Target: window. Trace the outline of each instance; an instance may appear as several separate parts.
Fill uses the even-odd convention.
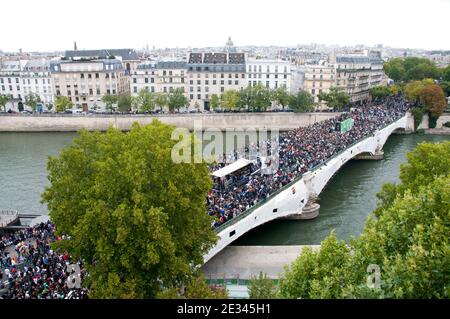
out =
[[[221,77],[222,78],[224,78],[224,74],[222,72]]]
[[[191,86],[190,88],[190,92],[193,92],[194,90],[195,89]]]
[[[96,73],[95,76],[95,78],[99,78],[99,73]]]
[[[201,92],[201,87],[197,87],[197,92]]]
[[[154,83],[154,78],[152,76],[151,81],[151,83]]]
[[[88,74],[88,78],[91,79],[92,78],[92,74]]]
[[[232,80],[228,80],[228,85],[232,85]]]
[[[20,83],[19,82],[19,78],[14,79],[16,80],[16,84]],[[37,81],[37,80],[36,79],[36,81]]]
[[[107,89],[107,93],[109,96],[110,92],[110,89]]]
[[[224,85],[224,80],[221,80],[221,85]]]
[[[197,80],[197,85],[201,85],[201,80]]]
[[[116,90],[114,88],[112,92],[113,92],[113,96],[114,95],[116,94]]]
[[[217,83],[217,81],[215,80],[213,80],[213,85],[216,85]]]
[[[190,100],[193,100],[193,94],[190,94]]]
[[[98,95],[102,94],[100,93],[100,89],[97,88],[96,91],[97,95]]]
[[[148,80],[148,78],[145,78],[144,81],[145,83],[149,83]]]
[[[153,85],[151,88],[151,92],[155,93],[153,92],[155,92],[155,87]]]
[[[190,82],[190,85],[193,85],[193,80],[190,80],[189,84]]]
[[[268,81],[266,81],[266,87],[269,88],[270,86],[270,82]]]
[[[66,91],[69,92],[66,94],[71,95],[71,91],[70,90]]]
[[[209,92],[209,87],[205,87],[205,92]]]
[[[89,95],[93,95],[93,90],[91,87],[89,90]]]
[[[133,78],[133,83],[137,83],[137,79],[135,78]]]
[[[221,92],[224,92],[225,91],[223,86],[222,88],[221,86]]]
[[[239,81],[237,80],[235,80],[235,85],[238,85]]]
[[[201,94],[198,94],[197,97],[197,99],[201,99]]]
[[[205,80],[205,85],[209,85],[209,80]]]

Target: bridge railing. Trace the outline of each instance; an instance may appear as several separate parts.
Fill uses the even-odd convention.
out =
[[[258,203],[242,213],[222,224],[214,230],[218,233],[248,216],[254,211],[266,203],[285,190],[291,187],[303,178],[304,174],[301,174],[292,181],[284,186],[280,188],[265,199],[258,202]],[[324,162],[312,168],[309,172],[313,172],[319,169],[328,163],[335,158],[343,154],[349,148],[367,139],[367,138],[375,136],[376,132],[377,132],[391,125],[405,116],[402,116],[397,118],[392,122],[381,127],[377,129],[374,133],[364,137],[347,146],[345,149],[333,155]]]

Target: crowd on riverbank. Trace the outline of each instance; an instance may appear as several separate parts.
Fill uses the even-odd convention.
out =
[[[0,239],[0,299],[82,299],[87,298],[87,289],[81,287],[77,288],[75,284],[80,280],[72,281],[69,276],[78,276],[81,281],[87,275],[81,262],[73,260],[66,252],[60,252],[56,251],[51,248],[51,243],[61,239],[55,236],[55,226],[48,221],[35,226],[35,227],[3,235]],[[73,274],[72,265],[77,264],[81,270],[80,274]]]
[[[252,148],[256,147],[257,151],[263,146],[267,149],[272,149],[276,152],[272,155],[278,162],[278,167],[270,174],[250,174],[243,176],[238,186],[226,189],[212,188],[207,197],[207,204],[208,214],[217,217],[212,226],[215,228],[269,197],[273,193],[306,172],[322,164],[335,155],[344,150],[352,144],[372,134],[377,130],[395,121],[404,115],[411,105],[401,97],[396,96],[374,103],[367,103],[352,109],[335,118],[316,123],[307,127],[302,127],[286,132],[281,133],[278,140],[278,147],[274,147],[273,140],[249,146]],[[348,132],[342,133],[335,129],[336,122],[345,120],[353,118],[353,126]],[[245,151],[233,153],[234,159],[248,155],[249,147]],[[254,171],[260,170],[264,164],[259,159],[254,166]]]

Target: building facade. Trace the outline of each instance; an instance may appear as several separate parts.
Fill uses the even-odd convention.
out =
[[[50,65],[52,86],[55,97],[62,96],[67,96],[77,108],[81,108],[85,111],[92,109],[105,107],[101,98],[106,94],[117,95],[130,93],[129,77],[125,74],[125,70],[121,61],[116,59],[91,59],[84,58],[77,60],[67,60],[51,61]]]
[[[321,109],[327,106],[323,102],[319,100],[319,94],[323,92],[324,93],[328,93],[331,87],[335,85],[336,76],[335,75],[335,69],[334,65],[327,62],[327,61],[322,60],[315,64],[310,64],[302,66],[302,70],[304,75],[302,88],[313,96],[314,102],[318,104]]]
[[[355,103],[365,101],[370,99],[369,89],[373,87],[385,84],[387,79],[383,71],[383,66],[380,52],[366,52],[364,53],[340,55],[336,56],[336,86],[342,89],[350,95],[351,101]]]
[[[259,84],[268,88],[272,89],[276,89],[282,86],[286,87],[289,92],[291,89],[291,66],[289,62],[281,60],[255,59],[250,59],[246,61],[247,77],[247,82],[248,86],[254,86]]]
[[[48,107],[54,103],[54,98],[51,79],[50,68],[50,61],[43,59],[38,59],[34,60],[29,60],[24,67],[21,73],[22,91],[25,97],[30,94],[34,94],[38,95],[44,107],[48,109]]]
[[[150,92],[156,93],[160,92],[165,93],[170,93],[178,89],[184,90],[182,91],[187,93],[187,70],[185,61],[159,61],[155,62],[151,62],[141,63],[133,72],[130,84],[131,95],[137,95],[139,91],[145,88]]]
[[[246,67],[246,58],[244,53],[190,53],[188,57],[187,70],[188,86],[187,94],[190,105],[200,109],[209,110],[211,96],[215,94],[220,95],[229,90],[234,90],[238,91],[243,89],[247,86]]]
[[[20,100],[24,99],[24,94],[22,90],[21,72],[26,61],[20,60],[1,61],[0,70],[0,94],[6,95],[10,95],[14,100]]]

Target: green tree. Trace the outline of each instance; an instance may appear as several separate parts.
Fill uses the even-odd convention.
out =
[[[252,102],[253,87],[252,86],[248,86],[243,89],[244,90],[239,91],[239,97],[238,108],[241,109],[247,109],[247,111],[250,111],[250,106]]]
[[[133,100],[130,94],[120,94],[117,101],[118,110],[121,112],[127,112],[131,110]]]
[[[388,96],[392,95],[392,92],[389,87],[385,86],[379,86],[369,89],[370,96],[371,94],[372,99],[376,99],[388,97]]]
[[[436,84],[426,85],[421,91],[420,94],[420,102],[424,107],[430,114],[432,116],[437,119],[444,112],[447,102],[444,92],[440,86]]]
[[[41,102],[40,96],[38,94],[34,93],[29,93],[25,98],[25,104],[31,107],[32,111],[35,112],[36,112],[37,104]]]
[[[250,91],[250,103],[249,105],[252,111],[266,111],[267,108],[271,105],[272,97],[271,91],[267,88],[258,83],[257,85],[252,87]]]
[[[233,110],[237,108],[239,101],[239,92],[235,90],[226,90],[221,96],[220,100],[222,105],[224,109]]]
[[[306,248],[297,260],[288,268],[280,283],[280,296],[287,298],[450,298],[450,239],[448,235],[450,231],[450,141],[436,144],[421,143],[412,152],[408,153],[408,163],[400,165],[400,184],[385,184],[378,197],[379,203],[374,216],[369,216],[362,234],[357,238],[351,239],[349,243],[338,241],[334,232],[322,242],[320,250],[316,252]],[[368,286],[374,277],[368,270],[379,269],[378,285]]]
[[[164,107],[168,105],[168,98],[166,93],[159,92],[155,94],[155,102],[156,106],[160,107],[161,111],[162,111]]]
[[[105,94],[102,98],[102,102],[104,103],[107,110],[113,111],[114,107],[114,105],[118,103],[118,97],[117,95]]]
[[[64,112],[64,111],[72,108],[73,107],[73,103],[70,101],[68,97],[64,96],[58,96],[56,99],[55,103],[55,107],[57,112]]]
[[[176,108],[177,110],[185,106],[189,103],[186,97],[182,88],[178,88],[173,91],[173,92],[169,94],[167,103],[169,108],[169,112],[173,112]]]
[[[210,105],[211,109],[216,110],[221,107],[221,102],[220,98],[217,94],[213,94],[211,97]]]
[[[42,199],[48,206],[51,218],[60,233],[70,236],[58,242],[55,248],[65,249],[75,258],[81,258],[89,274],[87,283],[92,298],[153,298],[162,291],[187,285],[198,268],[203,262],[203,257],[216,241],[216,235],[211,226],[212,219],[206,212],[205,198],[212,185],[206,163],[194,163],[193,153],[187,153],[189,163],[176,164],[172,159],[172,150],[178,141],[171,138],[174,128],[155,120],[150,125],[142,126],[135,123],[128,134],[112,127],[105,133],[82,130],[71,146],[63,150],[58,157],[49,158],[48,165],[50,186],[43,192]],[[191,133],[187,144],[193,145],[195,137]]]
[[[4,111],[6,111],[6,104],[13,98],[9,95],[0,94],[0,107],[3,107]]]
[[[249,283],[248,287],[249,293],[249,297],[252,299],[273,299],[277,297],[277,288],[274,283],[272,279],[268,278],[267,279],[267,275],[260,272],[259,277],[252,277]]]
[[[289,104],[291,109],[295,112],[309,112],[313,111],[314,107],[314,100],[311,94],[308,92],[304,90],[300,90],[299,92],[290,96],[290,100]]]
[[[450,81],[446,81],[448,82],[441,82],[440,85],[446,96],[449,97],[450,95]]]
[[[350,104],[350,96],[341,89],[340,88],[332,87],[328,93],[324,92],[319,93],[318,98],[319,96],[319,100],[324,101],[326,102],[328,107],[332,108],[335,110],[342,110],[342,109]]]
[[[281,105],[283,110],[285,109],[285,106],[288,106],[290,102],[290,96],[285,85],[283,85],[274,90],[273,95],[273,97],[275,101],[278,105]]]
[[[403,60],[399,58],[394,58],[384,64],[384,70],[388,77],[392,79],[397,82],[398,81],[402,81],[405,77],[405,72],[406,74],[403,64]]]
[[[384,64],[384,71],[389,77],[395,81],[402,81],[404,82],[418,80],[422,80],[426,78],[438,79],[441,75],[441,70],[437,68],[434,62],[424,58],[412,57],[408,57],[404,59],[399,58],[395,58],[389,61]]]
[[[447,67],[442,70],[442,77],[444,81],[450,82],[450,65],[447,66]]]
[[[133,103],[132,103],[135,108],[142,112],[148,112],[152,111],[155,107],[155,95],[148,90],[148,88],[144,88],[139,91],[137,96],[133,98]]]

